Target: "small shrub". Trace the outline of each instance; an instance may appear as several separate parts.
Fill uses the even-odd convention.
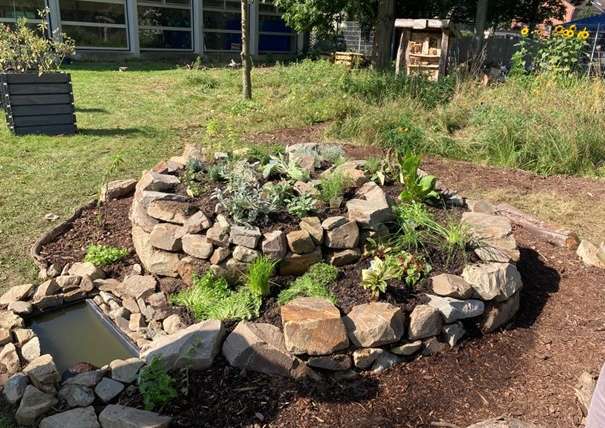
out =
[[[107,266],[116,262],[129,255],[129,249],[103,245],[89,245],[84,260],[98,267]]]
[[[203,166],[200,160],[192,159],[187,162],[184,173],[183,178],[183,182],[187,188],[187,193],[192,197],[197,197],[201,195],[204,190],[204,186],[202,185],[203,177]]]
[[[342,163],[345,157],[345,153],[341,146],[332,144],[331,144],[321,146],[320,151],[320,156],[323,161],[327,162],[332,165]]]
[[[252,262],[246,276],[246,287],[254,294],[263,297],[269,295],[270,287],[269,281],[274,272],[277,262],[265,256],[261,256]]]
[[[264,178],[268,178],[277,174],[285,175],[290,179],[294,181],[300,181],[307,182],[310,178],[309,171],[300,167],[294,159],[286,159],[284,155],[279,155],[277,156],[271,156],[270,160],[263,168],[263,174]]]
[[[278,299],[278,304],[283,305],[298,297],[315,297],[327,299],[336,305],[336,297],[329,291],[328,286],[332,284],[336,281],[338,274],[338,269],[331,265],[324,263],[319,263],[312,266],[307,273],[293,281],[289,287],[280,292]]]
[[[437,179],[434,176],[428,175],[420,177],[417,170],[420,166],[420,157],[408,151],[404,154],[400,156],[399,162],[400,170],[400,181],[404,188],[400,195],[400,200],[404,202],[410,202],[412,201],[423,202],[427,200],[439,198],[439,194],[435,189]]]
[[[285,150],[282,145],[274,144],[258,144],[251,147],[248,154],[248,158],[251,160],[260,162],[262,166],[270,162],[272,156],[285,154]]]
[[[315,209],[316,201],[313,197],[308,194],[304,194],[299,196],[296,196],[286,201],[287,205],[287,209],[289,213],[299,218],[302,218],[306,216]]]
[[[211,90],[217,88],[219,85],[219,81],[211,76],[207,73],[202,71],[192,71],[192,72],[186,76],[186,81],[189,86],[195,87],[199,89],[206,90]]]
[[[320,194],[319,199],[328,204],[337,199],[342,197],[347,188],[351,185],[351,180],[341,173],[335,172],[321,179],[319,184]]]
[[[151,362],[140,370],[138,381],[139,389],[143,397],[145,409],[150,411],[160,409],[167,405],[169,402],[177,397],[177,391],[175,387],[175,381],[166,370],[162,361],[158,358],[154,357]]]
[[[264,185],[262,190],[266,197],[270,202],[274,206],[280,208],[285,208],[287,200],[292,197],[293,193],[293,187],[289,182],[285,181],[275,183],[269,182]]]
[[[213,164],[208,167],[207,172],[207,176],[209,181],[214,183],[223,182],[226,180],[227,175],[224,164]]]
[[[406,252],[402,252],[397,254],[388,254],[383,259],[376,257],[372,260],[369,268],[362,270],[362,287],[370,290],[373,298],[377,299],[381,293],[385,293],[390,281],[403,279],[407,286],[412,287],[424,276],[428,274],[431,270],[430,266],[412,254]]]

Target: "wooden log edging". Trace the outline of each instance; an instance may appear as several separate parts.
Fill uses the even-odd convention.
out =
[[[67,219],[42,235],[32,246],[30,250],[30,255],[36,265],[39,269],[45,269],[47,266],[43,256],[41,254],[42,247],[49,243],[54,241],[61,235],[67,231],[72,225],[75,220],[80,217],[82,212],[95,206],[99,203],[94,199],[77,208],[73,214]]]

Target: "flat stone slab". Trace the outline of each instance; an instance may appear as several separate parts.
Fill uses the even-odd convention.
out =
[[[522,288],[523,285],[521,276],[515,265],[505,263],[490,263],[484,264],[467,265],[463,272],[463,278],[470,284],[481,299],[489,301],[490,300],[503,301],[509,298]]]
[[[94,408],[90,405],[89,407],[79,408],[56,414],[42,419],[39,426],[41,428],[100,428]]]
[[[458,299],[467,299],[473,296],[473,287],[461,277],[456,275],[446,274],[441,274],[431,278],[431,286],[434,294],[444,297],[450,297]]]
[[[401,339],[404,333],[404,316],[399,307],[386,303],[372,303],[355,306],[343,320],[347,328],[349,338],[354,345],[368,348],[381,346],[397,342]]]
[[[172,419],[167,416],[162,416],[156,413],[119,405],[108,405],[99,415],[99,421],[103,428],[168,428]]]
[[[138,358],[135,357],[124,360],[115,360],[110,363],[111,375],[112,379],[121,382],[126,383],[130,383],[134,382],[137,378],[139,370],[144,364],[144,361]]]
[[[34,425],[38,418],[39,418],[50,410],[54,406],[59,402],[54,395],[47,393],[41,391],[32,385],[28,385],[25,390],[23,397],[15,414],[16,421],[21,425],[29,426]]]
[[[438,309],[441,313],[444,319],[445,323],[452,323],[459,320],[477,317],[483,314],[485,309],[485,305],[483,301],[474,299],[464,300],[460,300],[449,297],[443,297],[432,295],[426,295],[429,299],[428,305]]]
[[[125,387],[122,383],[109,378],[105,377],[96,386],[94,391],[99,398],[105,403],[109,402],[119,395],[123,391]]]
[[[12,287],[0,297],[0,305],[8,305],[14,302],[25,300],[32,292],[34,288],[34,284],[23,284],[25,285],[16,286]]]
[[[410,314],[409,339],[413,340],[426,338],[440,334],[442,328],[443,322],[441,314],[439,310],[428,305],[417,305]]]
[[[295,354],[326,355],[348,347],[349,342],[345,326],[341,318],[339,309],[328,301],[323,299],[310,297],[300,297],[281,307],[281,315],[284,332],[286,348],[291,352]]]

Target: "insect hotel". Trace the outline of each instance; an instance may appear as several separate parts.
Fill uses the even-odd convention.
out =
[[[423,75],[432,80],[437,80],[446,73],[448,58],[448,50],[451,34],[450,20],[426,19],[397,19],[395,23],[396,31],[401,34],[396,61],[396,71],[398,75],[403,71],[407,75]]]

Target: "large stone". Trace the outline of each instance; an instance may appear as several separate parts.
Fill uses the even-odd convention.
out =
[[[475,251],[480,258],[485,261],[500,262],[519,261],[519,253],[515,240],[512,234],[512,226],[510,220],[502,216],[493,215],[476,212],[465,212],[462,218],[462,224],[467,226],[477,241],[479,245]]]
[[[72,265],[68,271],[69,275],[82,277],[87,275],[91,280],[95,280],[104,278],[105,276],[104,272],[93,264],[89,262],[77,262]]]
[[[145,233],[150,233],[155,225],[159,224],[158,220],[148,215],[147,210],[143,203],[143,201],[135,196],[133,202],[129,211],[129,219],[132,223],[133,227],[136,226],[142,229]]]
[[[29,426],[33,426],[40,417],[52,409],[51,408],[57,404],[58,400],[54,395],[43,392],[31,385],[28,385],[25,390],[23,397],[15,415],[15,419],[20,425]]]
[[[4,396],[8,402],[12,405],[16,405],[23,396],[26,388],[29,383],[29,378],[25,374],[21,373],[16,373],[8,379],[3,388]]]
[[[100,428],[94,408],[90,405],[89,407],[73,409],[68,411],[56,414],[42,419],[39,426],[41,428]]]
[[[353,359],[355,367],[364,370],[370,368],[379,357],[382,354],[386,352],[386,351],[380,348],[364,348],[353,351]]]
[[[466,331],[464,327],[461,322],[457,322],[457,323],[445,325],[443,328],[443,334],[444,338],[449,345],[453,348],[465,335]]]
[[[288,376],[295,365],[295,358],[289,354],[285,346],[284,336],[279,328],[269,324],[241,321],[225,341],[222,348],[222,354],[232,366],[273,375]]]
[[[389,369],[398,364],[402,362],[402,358],[395,354],[386,351],[380,354],[379,354],[376,360],[372,366],[372,373],[381,373],[388,369]]]
[[[103,428],[168,428],[172,419],[167,416],[161,416],[156,413],[119,405],[108,405],[99,415],[99,421]]]
[[[347,223],[347,218],[342,216],[331,216],[333,217],[329,217],[322,222],[322,229],[325,229],[326,231],[330,231]]]
[[[320,245],[323,243],[324,233],[321,220],[317,217],[306,217],[301,220],[300,224],[300,228],[305,231],[309,233],[315,244]]]
[[[34,294],[33,299],[34,301],[42,299],[44,297],[52,295],[61,290],[58,284],[55,279],[49,279],[43,283],[38,286]]]
[[[193,281],[193,274],[198,275],[203,273],[207,268],[207,264],[204,260],[189,256],[182,258],[179,263],[177,270],[180,277],[185,284],[191,286]]]
[[[262,236],[259,227],[246,227],[237,225],[231,226],[230,237],[231,244],[243,246],[251,249],[255,249],[258,245]]]
[[[438,335],[441,331],[443,323],[442,317],[439,310],[428,305],[417,305],[410,315],[409,335],[409,339],[413,340],[426,338]]]
[[[332,371],[343,371],[351,369],[352,365],[351,358],[349,355],[343,354],[334,354],[336,355],[327,356],[311,357],[307,363],[309,367]]]
[[[11,330],[15,328],[24,326],[24,320],[19,316],[15,314],[11,311],[0,311],[0,328]]]
[[[426,295],[429,299],[428,305],[429,305],[439,310],[444,319],[445,323],[452,323],[459,320],[477,317],[483,314],[485,309],[485,305],[482,301],[473,299],[467,300],[460,300],[447,297],[443,297],[432,295]]]
[[[514,265],[506,263],[488,263],[490,264],[467,265],[463,272],[463,277],[473,288],[479,297],[484,300],[491,300],[502,301],[506,300],[523,287],[521,275]]]
[[[368,348],[381,346],[397,342],[401,339],[404,333],[404,316],[399,307],[386,303],[377,303],[372,303],[355,306],[343,320],[347,328],[349,338],[356,346]]]
[[[201,148],[193,144],[186,144],[183,150],[183,153],[179,156],[172,157],[169,161],[170,162],[180,165],[185,168],[189,161],[193,161],[204,162],[205,159],[204,154]]]
[[[586,240],[582,240],[579,246],[576,251],[579,258],[587,265],[600,268],[605,269],[605,244],[601,244],[601,248],[597,247],[595,244],[590,241]]]
[[[207,239],[212,243],[217,246],[228,247],[230,242],[230,233],[231,227],[228,222],[224,221],[219,221],[221,216],[217,216],[217,220],[212,227],[207,230],[206,235]]]
[[[446,274],[441,274],[431,278],[431,286],[434,294],[445,297],[450,297],[463,300],[471,298],[473,295],[473,287],[461,277],[456,275]]]
[[[0,305],[9,305],[9,304],[17,301],[26,300],[30,295],[34,288],[34,284],[23,284],[25,285],[16,286],[12,287],[0,297]]]
[[[409,357],[415,354],[422,349],[424,343],[420,340],[415,340],[417,341],[402,344],[394,347],[390,349],[390,352],[397,355]]]
[[[334,169],[334,173],[341,174],[350,181],[352,186],[358,187],[369,181],[364,172],[361,168],[363,164],[363,161],[348,161],[339,165]]]
[[[386,223],[392,221],[394,217],[393,212],[388,203],[377,203],[373,200],[352,199],[347,202],[346,205],[349,220],[357,222],[360,227],[367,229],[377,230]]]
[[[210,263],[214,265],[218,265],[228,258],[231,254],[231,250],[227,248],[221,247],[217,247],[213,252],[211,257],[210,258]]]
[[[328,301],[320,298],[308,297],[300,297],[281,307],[281,317],[284,328],[284,333],[286,348],[291,352],[295,354],[326,355],[347,348],[349,343],[345,326],[341,318],[339,309]]]
[[[305,254],[313,252],[315,248],[315,244],[312,239],[310,234],[305,230],[298,230],[287,233],[287,238],[288,246],[291,251],[296,254]]]
[[[507,323],[515,316],[519,309],[520,305],[520,293],[516,292],[512,297],[505,301],[500,303],[496,303],[492,305],[488,305],[487,309],[481,323],[481,328],[484,332],[489,333],[494,331]]]
[[[21,365],[17,351],[16,347],[13,343],[9,343],[4,346],[0,352],[0,362],[6,369],[8,375],[14,374],[20,371]]]
[[[322,261],[322,256],[321,247],[318,246],[313,252],[306,254],[299,254],[289,253],[285,258],[280,265],[280,274],[284,276],[295,275],[301,275],[307,272],[312,265]]]
[[[168,192],[174,191],[181,181],[176,177],[172,175],[158,173],[154,171],[147,171],[143,173],[142,177],[136,186],[137,191],[145,191]]]
[[[278,230],[264,234],[264,238],[262,244],[262,251],[264,255],[274,260],[282,260],[286,255],[288,250],[286,236],[284,232]]]
[[[37,336],[36,336],[23,345],[21,349],[21,354],[23,358],[26,362],[30,362],[36,359],[41,356],[41,349],[40,342]]]
[[[250,263],[257,259],[260,255],[260,252],[243,246],[236,246],[233,251],[233,259],[239,262],[244,263]]]
[[[11,342],[11,334],[10,330],[2,328],[0,328],[0,346],[6,345],[6,344]]]
[[[359,242],[359,227],[355,221],[351,221],[342,225],[332,229],[327,232],[327,247],[334,249],[351,249],[357,247]]]
[[[198,211],[186,219],[184,223],[183,228],[186,233],[193,234],[198,234],[208,229],[212,226],[212,223],[208,217],[202,212]]]
[[[190,368],[196,370],[202,370],[211,366],[215,356],[219,353],[221,342],[225,331],[222,321],[208,320],[193,325],[174,334],[155,338],[148,349],[140,356],[149,363],[155,357],[162,358],[168,369],[185,368]]]
[[[124,360],[115,360],[110,363],[111,375],[112,379],[126,384],[134,382],[137,379],[139,370],[143,366],[145,362],[138,358],[135,357]]]
[[[40,311],[44,311],[48,309],[54,308],[62,305],[65,297],[61,294],[57,295],[47,296],[42,298],[34,301],[34,306]]]
[[[39,357],[27,365],[23,371],[27,375],[34,386],[39,389],[46,392],[55,392],[55,385],[59,382],[61,377],[50,354],[46,354]]]
[[[31,314],[33,310],[33,306],[31,303],[27,302],[19,301],[15,301],[17,302],[13,302],[8,305],[8,309],[18,315],[27,315]]]
[[[190,203],[181,201],[159,200],[155,200],[150,202],[147,209],[147,214],[151,217],[158,220],[179,225],[184,225],[193,212],[193,209]]]
[[[124,289],[127,294],[131,297],[135,299],[144,299],[155,293],[157,282],[153,276],[149,275],[133,275],[126,278],[123,283]]]
[[[186,326],[179,314],[172,314],[162,321],[162,325],[167,334],[173,334],[184,328]]]
[[[66,403],[69,408],[80,407],[85,407],[91,405],[94,401],[95,397],[93,391],[88,387],[77,385],[69,384],[65,385],[59,390],[58,397]]]
[[[108,403],[116,397],[123,391],[125,387],[122,383],[112,379],[105,377],[96,386],[94,390],[96,394],[103,402]]]
[[[340,251],[333,252],[330,256],[329,260],[331,264],[337,267],[343,266],[355,263],[361,258],[361,251],[356,248],[354,249],[348,249]]]
[[[151,244],[149,238],[149,233],[147,233],[139,226],[133,225],[132,232],[133,244],[137,254],[143,265],[148,272],[162,276],[177,277],[178,273],[177,271],[179,260],[178,254],[155,249]]]
[[[202,235],[197,235],[187,234],[182,237],[182,243],[183,251],[187,254],[194,257],[201,259],[206,259],[210,258],[213,252],[214,248],[213,243],[208,239]]]
[[[69,291],[78,288],[83,277],[72,275],[62,275],[54,279],[59,287],[63,291]]]
[[[35,333],[30,329],[18,328],[13,330],[13,334],[16,342],[20,347],[35,336]]]
[[[182,238],[184,233],[181,227],[176,225],[165,223],[161,223],[154,227],[150,235],[150,244],[154,247],[161,250],[176,252],[182,250]]]
[[[104,375],[104,370],[92,370],[90,371],[84,372],[76,375],[64,381],[63,385],[78,385],[88,387],[94,387],[100,382]]]
[[[128,179],[124,180],[120,180],[112,181],[106,184],[101,187],[100,198],[100,202],[105,202],[116,199],[119,199],[131,196],[135,191],[137,180],[133,179]]]

